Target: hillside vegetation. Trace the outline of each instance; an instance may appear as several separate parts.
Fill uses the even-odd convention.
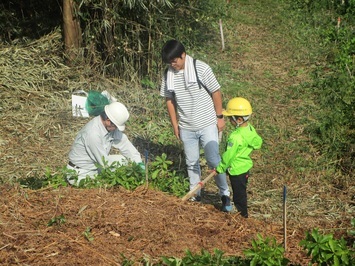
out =
[[[242,219],[237,215],[221,213],[214,183],[210,182],[205,189],[203,204],[183,203],[174,195],[140,187],[132,192],[121,187],[82,189],[61,186],[54,188],[50,186],[35,190],[29,188],[42,179],[55,177],[67,163],[67,156],[75,135],[88,120],[71,116],[71,94],[78,89],[107,90],[128,106],[131,116],[125,132],[142,153],[148,150],[150,170],[158,155],[165,153],[171,162],[168,171],[178,176],[186,176],[181,144],[174,139],[163,99],[158,94],[159,79],[162,69],[150,77],[141,78],[140,84],[105,75],[94,67],[84,64],[69,67],[63,60],[60,27],[38,39],[16,44],[0,44],[0,111],[0,158],[1,204],[0,231],[3,236],[0,240],[0,260],[10,264],[74,264],[109,265],[122,264],[126,258],[136,262],[145,255],[155,261],[161,256],[182,257],[186,249],[196,252],[205,249],[211,252],[217,248],[233,256],[241,255],[258,233],[276,238],[282,244],[282,187],[287,186],[287,218],[289,247],[285,254],[292,262],[304,265],[310,261],[298,243],[310,229],[317,228],[323,233],[331,233],[338,237],[344,236],[350,244],[355,240],[347,235],[355,212],[354,145],[354,42],[348,31],[353,30],[351,19],[345,17],[339,29],[348,41],[348,56],[340,49],[329,50],[330,45],[322,41],[322,36],[333,36],[333,40],[339,40],[330,29],[328,35],[319,35],[320,18],[311,20],[300,15],[297,9],[306,8],[300,0],[293,6],[281,1],[230,1],[224,8],[229,11],[222,18],[226,49],[221,50],[218,18],[210,19],[209,40],[188,43],[188,53],[211,64],[222,87],[225,105],[231,97],[242,96],[251,101],[254,113],[251,121],[265,141],[262,149],[253,154],[254,165],[248,187],[250,219]],[[327,18],[337,32],[337,17],[331,17]],[[229,124],[223,136],[223,143],[231,129]],[[335,60],[340,50],[345,61]],[[179,36],[183,41],[189,39],[186,34]],[[327,109],[323,108],[328,102],[335,103]],[[317,8],[309,5],[307,13]],[[348,70],[340,75],[341,66]]]

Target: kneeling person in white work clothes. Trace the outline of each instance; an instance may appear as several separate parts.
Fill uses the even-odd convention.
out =
[[[127,136],[123,132],[125,128],[125,123],[129,117],[129,113],[125,105],[119,102],[114,102],[105,106],[104,111],[100,115],[95,117],[84,126],[77,135],[69,153],[69,162],[66,168],[77,171],[78,176],[78,180],[74,180],[70,175],[66,178],[71,185],[78,185],[80,181],[88,176],[92,178],[100,172],[100,168],[97,168],[97,164],[104,166],[104,159],[109,165],[117,161],[122,165],[127,164],[128,160],[134,162],[140,165],[144,171],[144,165],[142,161],[141,155],[129,140]],[[121,155],[109,155],[110,151],[112,147],[119,149]]]

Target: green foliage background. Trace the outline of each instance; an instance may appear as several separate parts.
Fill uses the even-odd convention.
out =
[[[77,0],[78,6],[77,12],[81,19],[85,45],[85,53],[90,62],[96,66],[98,71],[106,75],[118,77],[130,81],[136,82],[145,76],[150,80],[157,80],[163,67],[161,62],[160,53],[161,46],[169,39],[180,39],[188,48],[199,43],[207,43],[213,40],[218,32],[214,31],[213,21],[215,17],[224,17],[227,12],[225,2],[209,0],[202,1],[194,0],[180,0],[172,1],[168,0],[156,1],[117,1]]]
[[[355,0],[343,1],[335,1],[325,0],[319,1],[299,0],[297,1],[290,1],[291,10],[295,10],[299,21],[305,21],[305,26],[310,26],[319,33],[318,37],[319,41],[318,48],[319,58],[323,61],[319,61],[316,68],[313,72],[313,80],[311,84],[307,84],[301,91],[303,98],[312,98],[313,104],[308,108],[312,110],[312,115],[305,119],[306,127],[313,141],[317,146],[323,157],[324,161],[330,162],[327,165],[341,169],[342,172],[354,176],[355,147],[355,77]]]

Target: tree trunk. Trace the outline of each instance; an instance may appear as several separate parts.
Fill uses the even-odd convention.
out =
[[[81,47],[82,41],[80,23],[78,18],[75,14],[74,9],[75,4],[73,0],[63,0],[63,29],[64,41],[65,51],[66,55],[70,62],[78,57],[79,53],[79,48]]]

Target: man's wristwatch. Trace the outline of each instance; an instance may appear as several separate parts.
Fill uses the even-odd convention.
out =
[[[216,115],[218,119],[223,119],[224,115],[223,117],[223,114],[219,114],[221,115]]]

